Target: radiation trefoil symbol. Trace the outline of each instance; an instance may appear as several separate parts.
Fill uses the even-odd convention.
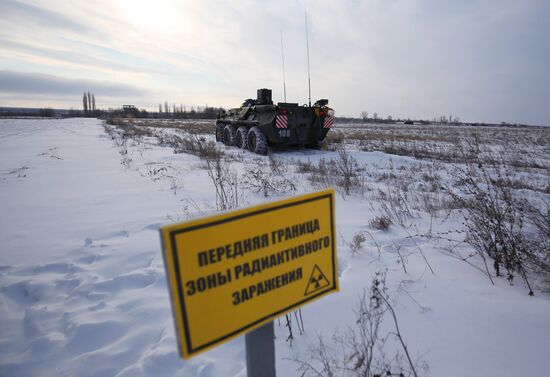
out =
[[[306,296],[318,291],[330,285],[329,281],[317,265],[315,265],[308,281],[308,284],[306,288],[305,295]]]

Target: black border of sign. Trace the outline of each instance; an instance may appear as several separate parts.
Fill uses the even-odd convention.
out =
[[[175,230],[170,232],[170,239],[176,275],[177,289],[180,301],[183,320],[185,338],[188,354],[191,355],[201,350],[235,335],[269,318],[274,317],[281,313],[288,311],[305,303],[325,293],[336,289],[336,274],[335,251],[334,226],[333,199],[332,193],[316,197],[290,203],[287,203],[277,206],[266,208],[204,224],[192,226],[187,228]],[[179,268],[179,260],[177,254],[175,238],[177,234],[188,232],[207,227],[221,224],[264,213],[280,209],[294,206],[318,200],[322,200],[328,198],[329,200],[331,233],[332,243],[332,250],[333,284],[326,289],[301,301],[263,317],[228,334],[222,336],[212,341],[194,348],[192,348],[189,330],[189,325],[185,306],[181,276]]]

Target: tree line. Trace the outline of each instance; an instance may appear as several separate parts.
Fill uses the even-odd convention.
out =
[[[158,112],[154,113],[157,117],[161,118],[180,119],[213,119],[217,118],[218,114],[224,111],[224,107],[211,107],[207,105],[203,106],[196,106],[198,107],[191,106],[188,111],[186,105],[180,104],[179,105],[173,104],[170,106],[166,100],[163,104],[158,104]]]

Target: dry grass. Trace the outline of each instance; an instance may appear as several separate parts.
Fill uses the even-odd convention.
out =
[[[139,141],[143,137],[155,137],[159,145],[173,148],[174,153],[187,153],[195,155],[202,158],[207,158],[216,159],[222,156],[224,152],[217,148],[214,142],[205,140],[205,138],[198,135],[212,131],[212,122],[206,121],[189,121],[185,120],[173,121],[166,121],[142,119],[136,121],[132,119],[116,118],[107,119],[105,128],[107,133],[114,139],[119,139],[125,142],[126,140],[131,139]],[[179,135],[156,133],[154,128],[175,128],[186,131]]]
[[[189,120],[185,119],[181,120],[146,119],[108,118],[106,122],[110,125],[114,125],[118,127],[125,128],[129,127],[135,130],[144,130],[144,132],[151,132],[146,130],[152,128],[179,129],[183,130],[192,135],[205,134],[213,134],[215,127],[215,120]]]
[[[170,120],[148,119],[141,119],[137,121],[136,120],[136,124],[143,127],[162,128],[180,129],[194,135],[203,134],[213,134],[215,130],[215,120]]]
[[[521,169],[535,169],[546,170],[550,169],[550,133],[546,127],[473,126],[411,125],[375,124],[369,123],[356,125],[338,125],[334,137],[339,144],[346,143],[354,144],[364,151],[381,151],[385,153],[414,157],[420,159],[438,160],[448,162],[469,163],[473,162],[494,165],[502,164]],[[343,132],[345,140],[340,140]]]

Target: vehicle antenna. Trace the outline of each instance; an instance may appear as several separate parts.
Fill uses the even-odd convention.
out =
[[[282,60],[282,64],[283,82],[284,100],[285,104],[287,102],[286,93],[286,84],[285,73],[284,54],[283,33],[282,29],[280,32],[281,38],[281,42]]]
[[[309,107],[311,107],[311,88],[310,69],[310,65],[309,50],[308,31],[307,12],[305,14],[306,38],[307,57],[308,69],[308,93]]]

